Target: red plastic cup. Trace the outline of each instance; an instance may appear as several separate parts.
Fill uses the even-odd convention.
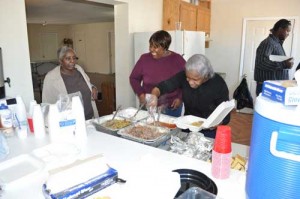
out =
[[[33,123],[32,117],[28,117],[27,119],[29,127],[30,132],[33,133],[34,132]]]
[[[231,153],[231,127],[223,125],[221,125],[217,127],[217,130],[215,139],[214,146],[213,150],[218,153],[224,153],[222,154]]]

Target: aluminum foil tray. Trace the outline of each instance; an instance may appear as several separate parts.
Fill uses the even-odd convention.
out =
[[[145,144],[150,146],[157,147],[163,143],[164,142],[170,139],[171,135],[174,131],[169,130],[171,129],[156,126],[150,125],[140,122],[141,123],[137,123],[134,125],[129,126],[122,129],[117,132],[117,134],[124,138],[141,143]],[[137,126],[141,126],[150,127],[151,129],[155,129],[159,131],[161,134],[160,136],[154,139],[145,139],[133,136],[133,135],[128,134],[128,132]]]
[[[121,129],[123,128],[118,128],[114,129],[103,126],[102,124],[107,121],[111,119],[112,119],[113,115],[113,114],[109,115],[108,115],[97,118],[93,120],[92,119],[92,124],[95,126],[96,130],[101,132],[116,136],[120,136],[116,133]],[[124,118],[117,116],[114,118],[120,120],[125,120]]]

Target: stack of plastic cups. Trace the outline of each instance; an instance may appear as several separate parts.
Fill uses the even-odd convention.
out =
[[[59,112],[56,104],[50,104],[49,108],[48,119],[48,128],[51,141],[57,141],[59,138],[60,133],[59,118]]]
[[[25,105],[21,96],[17,95],[19,96],[16,96],[17,107],[16,110],[16,118],[18,122],[18,126],[17,130],[18,136],[19,138],[23,139],[27,137],[28,131],[27,117]]]
[[[30,102],[28,116],[27,114],[27,119],[30,132],[33,133],[34,133],[33,120],[33,109],[35,104],[36,106],[37,102],[35,100],[31,100]]]
[[[81,144],[85,142],[87,138],[86,126],[85,122],[85,118],[83,105],[79,97],[80,96],[76,96],[72,97],[72,114],[75,116],[76,122],[75,137],[78,144]]]
[[[212,176],[218,179],[225,179],[229,177],[231,168],[231,128],[228,126],[221,125],[217,127],[217,131],[212,154]]]
[[[45,131],[44,118],[40,104],[35,104],[33,107],[33,115],[32,115],[34,134],[36,138],[43,138],[45,135]]]

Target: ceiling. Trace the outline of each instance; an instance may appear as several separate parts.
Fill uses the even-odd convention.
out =
[[[114,22],[114,5],[113,5],[81,0],[25,0],[27,20],[27,23],[47,24],[77,24],[84,23],[107,22]]]

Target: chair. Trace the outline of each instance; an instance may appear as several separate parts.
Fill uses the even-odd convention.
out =
[[[99,116],[107,115],[112,114],[112,112],[116,110],[116,100],[115,87],[115,83],[111,82],[104,82],[101,84],[102,100],[96,100],[96,105],[98,110]]]

